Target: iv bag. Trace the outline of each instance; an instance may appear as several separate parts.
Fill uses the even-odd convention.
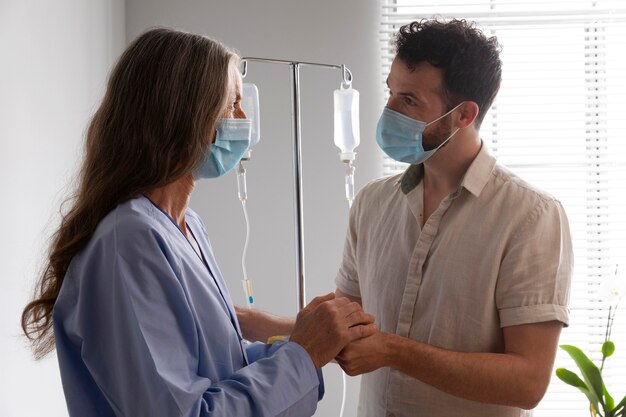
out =
[[[346,89],[338,89],[334,91],[334,144],[341,149],[341,158],[347,160],[354,160],[354,149],[359,145],[360,141],[359,112],[359,92],[351,88]]]

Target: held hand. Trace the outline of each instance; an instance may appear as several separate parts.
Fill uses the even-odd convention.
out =
[[[358,303],[349,301],[346,297],[335,298],[334,292],[330,294],[316,298],[303,309],[298,315],[290,340],[299,344],[309,353],[316,367],[320,368],[331,360],[349,343],[374,333],[375,329],[373,324],[374,318],[364,312]]]
[[[374,333],[367,337],[355,341],[346,346],[338,355],[335,359],[344,371],[350,376],[354,376],[370,372],[385,366],[389,366],[389,360],[391,353],[388,351],[386,343],[387,334],[376,330]]]
[[[244,338],[250,341],[260,341],[265,342],[271,336],[287,335],[291,333],[294,323],[294,319],[276,316],[266,312],[235,306],[238,321]]]

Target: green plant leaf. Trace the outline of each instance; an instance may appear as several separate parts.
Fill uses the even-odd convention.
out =
[[[577,347],[570,345],[561,345],[560,347],[568,353],[572,357],[579,368],[593,398],[592,404],[594,404],[598,410],[597,404],[600,402],[604,408],[603,391],[603,382],[601,374],[596,365]]]
[[[621,413],[623,416],[626,410],[626,395],[614,409],[614,411],[616,411],[620,408],[624,407],[624,411],[623,409]]]
[[[604,357],[609,357],[613,354],[615,350],[615,346],[613,342],[611,341],[607,341],[603,343],[602,348],[602,353]]]
[[[594,395],[584,381],[581,380],[579,376],[572,372],[564,368],[557,368],[556,373],[557,377],[567,384],[572,386],[578,389],[588,398],[589,402],[597,408],[598,400],[597,396]]]
[[[566,383],[572,386],[577,388],[581,388],[588,389],[587,385],[582,381],[578,375],[564,368],[557,368],[556,373],[557,377]]]
[[[605,385],[603,385],[603,392],[605,404],[605,414],[607,415],[614,410],[615,406],[615,402],[611,395],[608,392]]]

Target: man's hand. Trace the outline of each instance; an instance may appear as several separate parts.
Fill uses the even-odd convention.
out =
[[[388,365],[390,354],[387,348],[385,334],[377,330],[372,335],[355,341],[347,345],[339,354],[335,359],[347,375],[354,376],[370,372]]]
[[[325,296],[317,297],[298,314],[290,340],[301,345],[310,355],[316,367],[320,368],[330,361],[348,344],[354,341],[371,335],[375,332],[374,319],[371,315],[366,314],[358,303],[352,302],[346,298],[335,298],[335,294],[331,293]]]

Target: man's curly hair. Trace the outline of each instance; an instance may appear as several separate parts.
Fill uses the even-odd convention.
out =
[[[427,62],[443,71],[444,90],[442,94],[449,110],[464,100],[470,100],[478,103],[479,111],[474,124],[479,128],[500,87],[502,62],[499,57],[501,49],[496,37],[487,37],[475,27],[475,23],[456,19],[446,22],[435,19],[416,21],[401,27],[394,40],[397,57],[412,71],[418,63]]]

